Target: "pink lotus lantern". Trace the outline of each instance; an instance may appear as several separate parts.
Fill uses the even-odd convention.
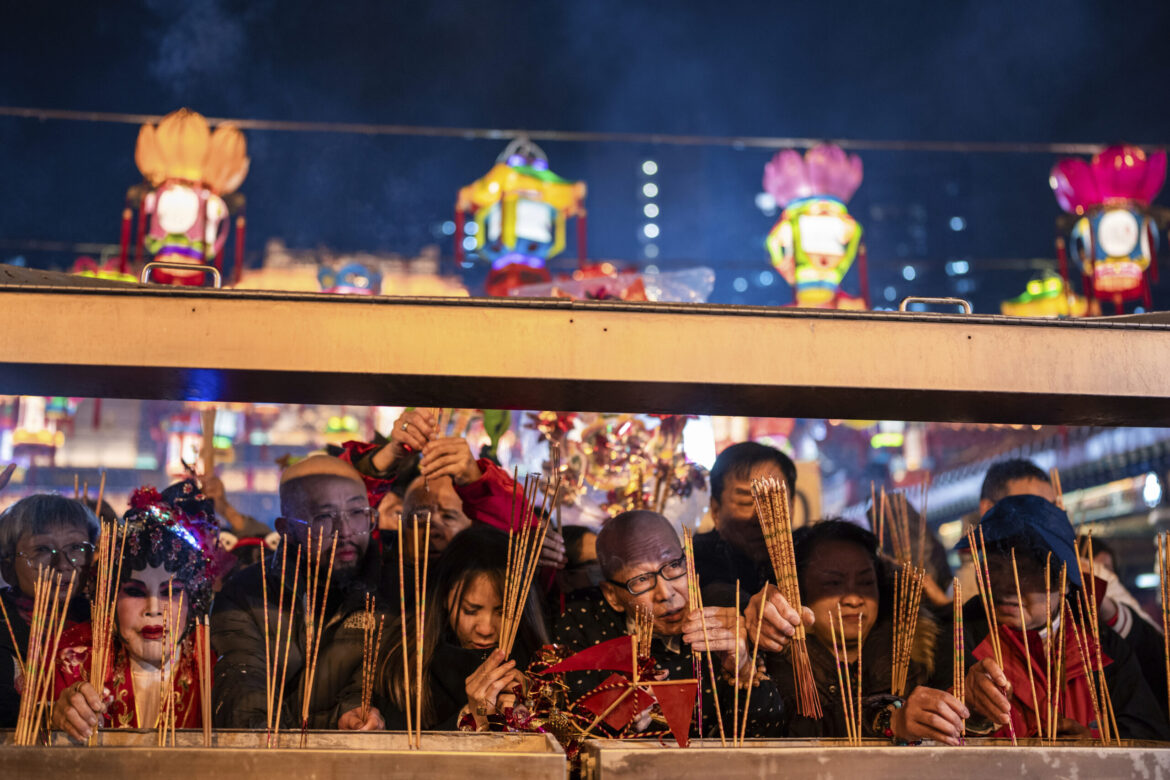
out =
[[[804,156],[791,149],[781,150],[765,167],[763,187],[784,210],[765,240],[773,265],[789,285],[793,286],[796,307],[868,309],[865,251],[861,241],[862,228],[848,213],[846,205],[863,179],[862,160],[834,145],[824,144],[808,150]],[[841,282],[858,257],[862,297],[855,298],[843,292]]]
[[[1151,203],[1164,185],[1167,164],[1165,151],[1148,153],[1136,146],[1116,145],[1097,153],[1088,162],[1080,158],[1064,158],[1053,167],[1049,181],[1059,205],[1071,216],[1058,219],[1057,253],[1067,288],[1068,276],[1065,236],[1068,236],[1067,251],[1081,268],[1086,298],[1093,300],[1112,300],[1119,313],[1126,301],[1141,298],[1146,308],[1151,308],[1150,277],[1157,278],[1158,226]]]

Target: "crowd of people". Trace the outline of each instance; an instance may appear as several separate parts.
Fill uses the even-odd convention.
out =
[[[531,513],[508,473],[488,459],[474,457],[465,439],[439,437],[431,410],[406,411],[387,438],[305,458],[282,471],[272,543],[225,552],[220,535],[248,536],[265,527],[230,508],[218,479],[186,480],[162,492],[140,489],[117,522],[124,534],[116,576],[112,660],[104,680],[91,679],[89,659],[95,644],[91,597],[103,506],[46,493],[22,498],[0,515],[0,569],[5,628],[0,633],[0,728],[15,725],[24,684],[20,655],[27,643],[38,571],[59,572],[65,629],[56,655],[50,724],[80,742],[98,728],[153,727],[159,719],[161,681],[178,687],[176,726],[196,727],[204,715],[192,628],[208,614],[214,663],[210,720],[219,728],[272,729],[274,700],[280,729],[402,730],[413,715],[423,730],[557,730],[535,714],[552,699],[565,709],[614,683],[609,667],[574,667],[550,694],[548,670],[561,661],[637,631],[641,620],[651,621],[645,673],[656,680],[699,679],[692,736],[719,737],[744,701],[743,732],[747,737],[845,737],[857,717],[863,736],[956,745],[967,735],[1031,737],[1042,731],[1038,693],[1059,690],[1057,733],[1075,737],[1100,734],[1086,665],[1069,662],[1058,680],[1037,661],[1054,640],[1060,603],[1089,599],[1098,604],[1099,651],[1120,738],[1170,739],[1162,633],[1100,558],[1091,577],[1079,542],[1045,472],[1025,460],[998,463],[985,476],[978,523],[994,602],[990,616],[980,600],[971,552],[960,543],[961,566],[953,575],[934,537],[903,690],[897,692],[892,670],[896,643],[894,574],[901,567],[884,540],[864,526],[829,517],[797,529],[792,537],[801,610],[779,592],[752,493],[753,479],[781,479],[794,496],[797,469],[780,450],[747,441],[721,452],[710,473],[710,530],[693,537],[693,564],[703,607],[695,610],[683,541],[671,520],[651,510],[629,510],[596,529],[572,526],[547,531],[509,653],[500,648],[511,552],[506,530]],[[634,696],[627,722],[598,719],[596,733],[625,737],[660,736],[668,730],[661,711]],[[791,660],[792,641],[802,627],[822,717],[802,712]],[[363,701],[369,620],[385,625],[370,702]],[[327,559],[329,572],[316,605],[307,567],[294,578],[292,561]],[[955,583],[964,595],[965,648],[957,655],[951,644]],[[421,658],[421,708],[401,673],[404,657]],[[840,686],[839,661],[860,685],[853,716]],[[834,615],[843,615],[844,659],[835,652]],[[272,641],[287,638],[273,687]],[[1068,658],[1080,658],[1068,632]],[[412,631],[398,625],[405,610]],[[1061,563],[1068,576],[1060,594]]]

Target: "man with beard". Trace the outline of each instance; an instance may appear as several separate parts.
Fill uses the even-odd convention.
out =
[[[287,550],[285,592],[281,592],[280,566],[285,550],[278,549],[267,560],[267,612],[264,603],[260,564],[246,568],[228,580],[216,600],[211,620],[214,652],[218,655],[213,692],[213,716],[216,726],[226,728],[265,728],[266,721],[265,621],[270,644],[275,648],[278,602],[284,601],[282,636],[292,620],[292,640],[285,671],[284,647],[281,643],[280,672],[285,672],[280,728],[367,730],[383,728],[383,718],[375,707],[364,721],[360,716],[360,681],[366,594],[376,593],[381,558],[369,542],[376,512],[370,507],[362,478],[349,464],[328,455],[313,455],[284,470],[280,486],[281,516],[275,521]],[[307,573],[319,570],[319,592],[324,591],[334,535],[337,541],[325,605],[307,720],[302,722],[307,650],[305,615]],[[299,557],[301,570],[295,595],[292,591],[294,562]]]

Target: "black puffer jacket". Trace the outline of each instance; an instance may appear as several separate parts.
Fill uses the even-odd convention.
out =
[[[213,722],[220,728],[266,728],[266,683],[264,622],[267,618],[270,643],[275,647],[280,556],[278,551],[267,560],[268,610],[265,616],[259,564],[247,567],[230,578],[217,596],[211,614],[212,642],[217,658],[213,691]],[[365,594],[376,593],[381,559],[375,544],[371,544],[354,580],[341,587],[334,586],[328,598],[307,725],[311,729],[336,729],[340,715],[360,705],[361,674]],[[299,728],[301,724],[306,648],[304,570],[301,574],[295,609],[280,721],[281,728]],[[288,600],[292,585],[291,555],[286,574],[285,606],[281,633],[284,637],[289,619]],[[285,642],[281,641],[279,664],[283,671]],[[280,686],[279,672],[272,670]]]
[[[769,654],[768,669],[780,690],[785,702],[784,711],[789,717],[786,726],[788,737],[847,737],[844,704],[845,694],[840,690],[835,659],[831,649],[822,644],[810,632],[806,642],[824,716],[821,720],[805,718],[796,712],[796,691],[795,678],[789,654]],[[864,640],[862,652],[862,736],[874,736],[872,726],[877,713],[892,702],[893,621],[887,616],[880,619]],[[907,676],[906,695],[919,685],[926,684],[931,672],[938,627],[924,612],[920,613]],[[849,665],[853,699],[857,698],[857,665]]]

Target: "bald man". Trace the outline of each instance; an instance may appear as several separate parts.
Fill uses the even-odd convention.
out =
[[[628,633],[637,608],[647,609],[653,616],[652,657],[670,679],[693,678],[695,653],[709,649],[715,654],[718,700],[722,707],[725,732],[730,732],[733,700],[731,684],[738,663],[741,681],[747,684],[751,664],[746,623],[741,617],[738,637],[734,608],[707,607],[702,614],[688,611],[686,565],[678,534],[664,516],[647,510],[624,513],[607,522],[597,536],[596,551],[603,578],[600,588],[582,592],[581,597],[570,601],[554,627],[554,641],[575,652]],[[771,679],[760,679],[753,689],[747,736],[781,736],[781,698]],[[705,738],[720,736],[710,675],[703,674],[704,718],[700,731]],[[571,701],[596,688],[611,672],[567,673]]]
[[[259,564],[243,569],[228,580],[215,600],[211,619],[213,647],[218,656],[213,691],[213,720],[218,727],[262,729],[267,726],[265,643],[265,622],[268,626],[269,647],[281,649],[279,668],[285,671],[284,644],[276,641],[278,604],[284,602],[281,635],[292,620],[292,636],[285,675],[280,728],[371,730],[385,727],[381,714],[374,708],[364,720],[360,714],[361,670],[365,596],[376,592],[381,558],[369,544],[376,513],[369,505],[362,477],[347,463],[327,455],[313,455],[287,468],[280,479],[280,515],[275,529],[283,535],[282,546],[266,560],[267,600],[266,605]],[[329,590],[323,613],[317,612],[322,625],[312,690],[309,696],[307,721],[302,722],[307,651],[305,610],[309,572],[318,574],[317,610],[328,578]],[[297,589],[293,592],[294,561],[301,561]],[[279,566],[287,555],[283,593]]]

